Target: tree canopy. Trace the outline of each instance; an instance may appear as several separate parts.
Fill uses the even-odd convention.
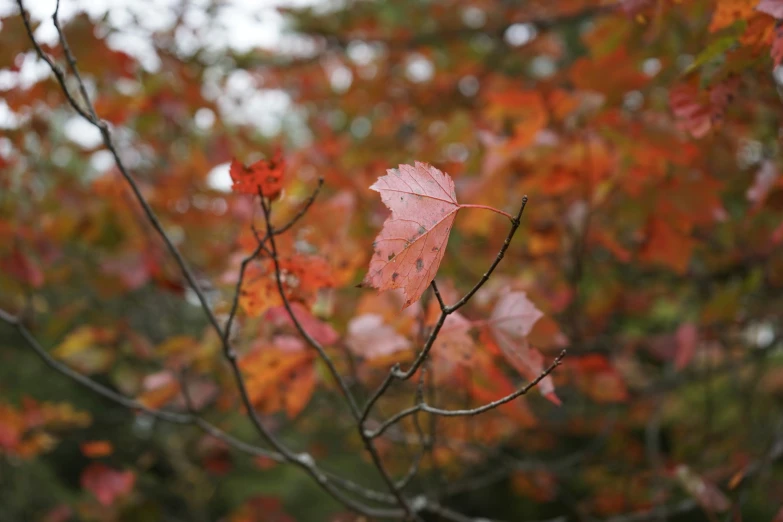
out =
[[[63,0],[39,19],[26,13],[33,1],[18,0],[0,22],[0,470],[0,520],[353,521],[363,520],[506,521],[783,520],[783,183],[780,148],[783,84],[783,0],[346,0],[278,8],[286,29],[275,46],[240,48],[215,43],[234,2],[168,2],[152,14],[117,4],[104,14],[77,12]]]

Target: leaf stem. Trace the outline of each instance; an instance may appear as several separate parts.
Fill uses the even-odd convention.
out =
[[[488,210],[504,216],[513,222],[514,218],[511,214],[496,208],[490,206],[475,204],[460,204],[459,207],[460,209],[465,208],[474,208]]]

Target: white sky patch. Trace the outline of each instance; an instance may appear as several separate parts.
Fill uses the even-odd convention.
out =
[[[0,129],[12,129],[17,127],[19,123],[19,117],[11,111],[7,104],[4,100],[0,99]]]
[[[83,148],[88,149],[94,148],[102,143],[102,138],[98,129],[93,125],[89,123],[80,116],[74,116],[65,123],[64,130],[66,137]]]
[[[91,155],[90,164],[96,172],[102,173],[107,171],[114,166],[114,159],[111,153],[107,150],[100,150],[102,151],[97,151]]]
[[[434,72],[434,67],[431,61],[422,55],[418,54],[414,54],[408,61],[406,68],[406,75],[408,79],[416,83],[428,82],[433,76]]]
[[[184,24],[174,37],[183,54],[191,53],[201,45],[217,53],[228,48],[241,52],[257,48],[276,50],[299,55],[309,55],[316,51],[315,44],[304,38],[284,34],[284,18],[275,9],[279,6],[316,6],[327,11],[340,4],[340,0],[227,0],[213,13],[206,13],[208,2],[204,0],[190,0],[183,15]],[[109,47],[126,52],[138,60],[143,68],[157,72],[161,63],[152,43],[151,32],[170,29],[176,21],[177,13],[183,3],[179,0],[61,0],[60,18],[63,23],[84,11],[95,21],[107,15],[109,24],[119,29],[108,38]],[[273,135],[283,128],[284,120],[292,115],[290,98],[284,91],[264,89],[245,71],[233,71],[227,83],[227,92],[214,92],[212,98],[219,100],[220,116],[230,123],[253,125],[266,135]],[[33,20],[40,23],[34,35],[41,43],[56,44],[57,34],[51,19],[57,0],[25,0],[24,5]],[[0,81],[10,89],[17,86],[28,87],[50,74],[48,66],[31,52],[26,55],[19,73],[3,73]],[[68,138],[83,147],[98,146],[98,133],[85,122],[74,119],[67,122],[65,131]],[[0,127],[18,124],[16,117],[5,105],[0,105]],[[0,0],[0,17],[17,14],[18,10],[15,0]],[[210,128],[217,116],[201,112],[194,123],[201,129]],[[345,70],[335,80],[339,89],[351,85],[350,70]]]
[[[536,29],[532,24],[526,23],[516,23],[508,27],[504,35],[505,40],[510,46],[518,47],[526,44],[533,40],[536,36]]]
[[[231,192],[231,190],[233,183],[229,173],[230,163],[226,162],[216,166],[207,174],[207,183],[209,187],[215,190],[227,193]]]

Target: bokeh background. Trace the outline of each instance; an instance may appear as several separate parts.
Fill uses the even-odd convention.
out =
[[[326,274],[297,294],[360,398],[379,384],[391,363],[413,360],[432,297],[402,313],[400,296],[359,287],[387,212],[369,186],[389,168],[416,161],[430,162],[454,178],[460,201],[516,212],[524,194],[530,197],[520,229],[499,270],[463,312],[470,332],[441,341],[428,364],[427,401],[449,408],[472,407],[505,395],[529,380],[503,355],[486,326],[503,290],[523,291],[543,314],[527,340],[548,362],[566,348],[564,363],[553,374],[559,405],[535,392],[486,415],[447,420],[421,416],[433,444],[423,444],[413,423],[402,423],[378,443],[384,459],[399,478],[422,456],[409,491],[429,495],[465,518],[427,513],[428,520],[662,521],[781,521],[783,490],[783,184],[780,174],[781,81],[783,5],[773,0],[574,0],[180,1],[60,0],[62,26],[99,116],[111,124],[117,148],[167,232],[188,259],[221,319],[228,314],[241,260],[254,246],[250,224],[264,221],[251,197],[231,193],[230,162],[268,159],[279,147],[286,160],[285,191],[274,207],[282,220],[295,214],[322,176],[325,187],[311,210],[281,241],[295,275]],[[203,416],[244,440],[258,440],[241,409],[215,333],[125,185],[97,130],[71,110],[47,66],[34,53],[15,1],[0,1],[0,308],[21,317],[40,344],[59,361],[151,407],[185,408],[176,377],[186,367]],[[188,426],[171,425],[109,403],[45,366],[15,329],[0,323],[0,520],[320,521],[359,520],[292,466],[247,456]],[[280,305],[260,274],[246,282],[233,338],[264,422],[292,447],[311,453],[327,469],[383,491],[333,382],[273,307]],[[466,210],[459,215],[437,280],[450,301],[469,290],[494,258],[508,231],[508,222],[489,212]],[[37,40],[65,67],[53,22],[54,1],[27,0]],[[415,382],[384,397],[374,415],[380,421],[413,403]],[[270,369],[267,353],[277,353],[295,374]]]

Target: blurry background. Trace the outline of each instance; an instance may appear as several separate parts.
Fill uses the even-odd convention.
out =
[[[196,268],[221,318],[228,312],[240,260],[253,248],[249,224],[260,219],[251,199],[230,193],[229,161],[251,163],[282,147],[287,161],[287,186],[275,212],[290,217],[323,176],[325,192],[283,243],[288,252],[321,258],[330,283],[300,298],[314,316],[334,329],[333,353],[361,396],[381,380],[391,362],[410,360],[428,301],[401,314],[399,296],[358,289],[386,212],[370,185],[390,167],[416,160],[431,163],[454,177],[460,201],[516,211],[524,193],[530,197],[521,229],[498,272],[464,311],[471,335],[442,342],[429,368],[428,400],[444,407],[472,407],[504,395],[524,382],[486,332],[486,321],[504,288],[522,289],[544,314],[528,339],[549,362],[565,347],[569,355],[554,376],[559,407],[536,392],[488,415],[426,422],[435,440],[410,486],[467,515],[502,520],[772,520],[781,508],[783,439],[783,248],[783,183],[779,174],[781,109],[778,67],[783,54],[772,8],[740,0],[381,1],[298,2],[61,0],[61,21],[99,115],[113,125],[120,152],[173,239]],[[187,366],[206,417],[246,440],[254,440],[223,363],[218,340],[122,181],[96,130],[69,109],[57,84],[32,50],[14,2],[0,2],[0,308],[16,313],[24,310],[33,334],[60,361],[154,407],[183,408],[174,374]],[[0,520],[22,520],[354,520],[299,471],[232,451],[194,429],[164,424],[108,404],[43,366],[12,328],[0,327]],[[308,377],[282,377],[253,357],[265,350],[296,346],[290,326],[269,315],[274,300],[258,280],[250,280],[233,337],[258,385],[255,401],[268,424],[295,448],[312,453],[326,468],[382,490],[338,395],[318,362],[285,359]],[[451,301],[470,288],[492,261],[508,230],[506,220],[474,209],[459,215],[438,280]],[[413,425],[403,424],[383,439],[382,452],[393,473],[402,477],[421,450]],[[53,23],[54,1],[29,0],[36,38],[64,65]],[[389,354],[359,334],[356,319],[380,316]],[[413,401],[413,384],[383,400],[376,415],[381,421]]]

